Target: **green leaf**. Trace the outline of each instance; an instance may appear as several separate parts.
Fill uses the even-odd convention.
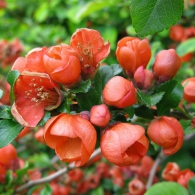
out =
[[[12,170],[8,170],[6,174],[6,187],[9,188],[13,180],[13,171]]]
[[[40,195],[52,195],[52,190],[49,184],[47,183],[46,185],[41,191]]]
[[[195,195],[195,186],[194,188],[195,184],[195,177],[192,177],[188,182],[188,189],[190,193],[190,195]]]
[[[195,51],[195,38],[192,38],[188,39],[185,41],[181,43],[177,46],[176,51],[179,56],[183,56],[188,53],[193,52]]]
[[[97,188],[92,190],[89,194],[90,195],[104,195],[104,191],[102,187],[103,186],[101,186],[97,187]]]
[[[18,180],[22,179],[24,175],[26,175],[27,172],[29,168],[29,164],[28,161],[26,161],[23,168],[19,169],[16,170],[17,177],[17,181]]]
[[[14,86],[15,82],[19,76],[20,74],[20,72],[16,70],[12,70],[8,73],[7,77],[7,81],[10,85],[11,86],[10,93],[10,97],[11,103],[13,101],[15,97],[14,94]]]
[[[191,122],[193,121],[189,120],[181,120],[179,121],[182,126],[184,130],[184,133],[185,135],[190,134],[194,132],[195,132],[195,128],[192,127]]]
[[[11,107],[10,106],[2,105],[0,107],[0,118],[7,119],[12,119],[13,117],[11,113]]]
[[[39,122],[37,126],[44,126],[47,121],[51,118],[51,113],[49,111],[45,111],[45,113],[43,117],[40,122]]]
[[[34,154],[33,156],[29,157],[28,161],[29,161],[30,166],[36,168],[34,167],[42,168],[52,165],[50,164],[50,160],[47,154],[45,153],[41,153],[39,154]]]
[[[162,98],[164,94],[164,92],[160,92],[152,95],[149,95],[142,93],[138,88],[137,93],[137,94],[143,103],[149,106],[152,106],[157,104]]]
[[[125,113],[127,113],[129,117],[129,118],[133,118],[134,114],[134,107],[132,106],[128,107],[127,107],[123,109]]]
[[[92,106],[97,105],[100,103],[100,99],[101,95],[97,93],[99,92],[96,91],[96,89],[92,88],[86,93],[80,93],[76,94],[76,99],[79,105],[82,110],[88,110],[88,111],[90,110]]]
[[[99,94],[101,94],[103,89],[106,84],[114,75],[114,73],[113,75],[115,69],[110,66],[106,65],[107,66],[101,66],[96,74],[95,79],[94,77],[94,82],[95,88]]]
[[[65,99],[64,100],[61,104],[57,109],[59,112],[64,113],[70,113],[70,107],[68,103],[68,101],[69,100]]]
[[[0,98],[2,98],[3,94],[3,90],[1,88],[0,90]]]
[[[48,17],[50,12],[49,8],[49,4],[48,3],[44,3],[39,6],[41,7],[38,7],[38,8],[34,14],[34,19],[38,22],[42,22],[48,18],[46,17]]]
[[[105,85],[108,81],[109,80],[113,77],[113,75],[114,69],[116,72],[116,69],[112,68],[113,67],[109,66],[105,65],[107,66],[101,66],[96,74],[94,80],[93,78],[93,83],[91,87],[87,93],[77,93],[76,95],[76,99],[78,103],[82,110],[90,110],[92,106],[97,105],[101,103],[101,99],[102,91]]]
[[[143,195],[189,195],[188,191],[182,186],[180,184],[173,182],[160,182],[156,184],[155,184],[147,190],[147,192]]]
[[[1,120],[0,123],[0,148],[1,148],[7,145],[13,141],[17,136],[23,128],[21,125],[11,120],[10,120],[4,119],[6,120]]]
[[[150,119],[150,120],[154,119],[154,116],[151,110],[147,107],[143,105],[139,105],[141,106],[134,106],[135,114],[136,116],[141,117],[146,119]]]
[[[77,21],[78,22],[79,22],[85,17],[93,13],[94,12],[99,11],[103,9],[112,5],[114,5],[115,1],[114,3],[113,0],[107,0],[105,1],[102,0],[98,1],[94,1],[86,3],[86,4],[79,9],[75,16],[75,18]]]
[[[122,67],[118,64],[113,64],[109,66],[112,68],[113,76],[115,76],[121,74],[123,71]]]
[[[168,28],[175,24],[181,17],[183,10],[184,4],[183,0],[146,0],[148,1],[142,0],[131,0],[130,3],[130,10],[132,21],[134,27],[136,32],[141,36],[144,36],[156,33]]]
[[[82,93],[80,92],[84,93],[87,93],[89,91],[91,84],[91,80],[82,81],[84,80],[82,80],[77,87],[70,90],[71,93]]]
[[[181,100],[183,96],[183,86],[181,84],[174,80],[170,80],[165,83],[164,83],[158,87],[157,91],[160,92],[165,92],[162,99],[161,100],[157,105],[157,110],[158,116],[163,115],[164,115],[172,108],[173,108],[177,107]]]

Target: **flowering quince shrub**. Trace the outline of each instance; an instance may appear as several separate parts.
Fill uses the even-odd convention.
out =
[[[159,159],[173,155],[182,149],[186,135],[194,132],[195,123],[193,112],[189,106],[195,102],[194,77],[188,78],[182,82],[174,79],[182,65],[182,61],[175,49],[163,49],[155,55],[152,67],[148,66],[152,56],[152,51],[149,40],[130,36],[122,38],[117,44],[116,55],[119,64],[102,65],[101,61],[107,58],[110,52],[110,45],[109,40],[104,40],[102,36],[97,30],[82,28],[77,30],[72,36],[69,44],[62,44],[46,47],[35,48],[29,51],[25,56],[17,58],[7,76],[7,80],[11,87],[7,89],[4,83],[5,90],[10,91],[10,98],[7,103],[2,95],[0,110],[0,165],[0,181],[2,185],[0,192],[9,191],[9,193],[21,194],[30,193],[35,195],[49,190],[51,194],[84,194],[101,191],[102,194],[120,194],[137,195],[150,194],[150,189],[164,182],[160,182],[160,167],[158,163]],[[194,172],[189,169],[180,170],[180,166],[175,163],[168,163],[162,172],[162,177],[171,188],[181,189],[185,191],[190,190],[194,182]],[[37,156],[33,154],[29,159],[19,158],[17,152],[23,151],[23,148],[16,148],[9,143],[13,142],[18,145],[27,138],[26,147],[34,148],[33,139],[45,153],[51,152],[51,160],[42,153],[42,161],[37,163]],[[46,175],[42,176],[46,163],[50,167]],[[181,35],[177,33],[175,40],[178,41]],[[34,166],[33,162],[42,166]],[[63,173],[67,173],[64,177],[60,177]],[[89,167],[93,171],[86,171]],[[42,181],[41,177],[46,177]]]

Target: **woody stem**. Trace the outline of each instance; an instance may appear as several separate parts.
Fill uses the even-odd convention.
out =
[[[31,180],[26,183],[22,185],[16,189],[14,194],[16,194],[22,191],[23,191],[23,190],[36,185],[45,183],[49,182],[62,175],[66,173],[70,170],[74,169],[76,167],[72,164],[67,165],[69,166],[63,168],[56,172],[46,177],[44,177],[40,179],[35,180]],[[89,160],[91,160],[100,154],[101,152],[100,148],[99,148],[95,150],[91,156]]]

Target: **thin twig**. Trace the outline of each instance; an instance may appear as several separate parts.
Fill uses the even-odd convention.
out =
[[[156,172],[157,169],[162,160],[166,157],[165,156],[163,152],[163,150],[161,150],[156,159],[150,172],[148,180],[146,185],[146,189],[149,189],[151,186],[153,182]]]
[[[15,193],[18,193],[22,191],[27,188],[31,187],[35,185],[42,184],[48,182],[49,182],[62,175],[68,171],[75,168],[74,164],[69,164],[69,166],[67,167],[65,167],[58,171],[46,177],[39,179],[35,180],[31,180],[17,188],[15,191]],[[95,157],[101,153],[101,152],[100,148],[99,148],[94,151],[94,152],[91,156],[89,160],[93,159]]]

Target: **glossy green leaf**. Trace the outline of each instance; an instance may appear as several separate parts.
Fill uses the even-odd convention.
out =
[[[113,76],[116,76],[122,73],[123,71],[122,67],[118,64],[113,64],[109,66],[112,68]]]
[[[141,106],[134,106],[135,114],[136,116],[152,120],[153,118],[154,120],[154,116],[151,110],[147,107],[143,105],[139,105]]]
[[[103,89],[107,82],[113,77],[114,73],[114,67],[112,70],[112,67],[107,65],[105,66],[101,66],[96,74],[95,79],[94,77],[94,82],[95,88],[97,91],[100,96],[101,94]]]
[[[143,93],[139,90],[137,90],[137,94],[143,103],[149,106],[151,106],[155,105],[163,98],[164,92],[160,92],[152,95],[145,94]]]
[[[183,0],[146,0],[148,1],[142,0],[130,0],[130,11],[132,19],[132,22],[136,32],[141,36],[144,36],[156,33],[168,28],[175,24],[181,17],[183,10],[184,4]]]
[[[73,88],[69,91],[72,93],[87,93],[89,91],[91,84],[91,80],[88,80],[84,81],[82,80],[76,88]]]
[[[134,107],[132,106],[128,106],[130,107],[127,107],[123,109],[126,114],[128,114],[129,118],[132,118],[134,116],[135,110],[134,112]]]
[[[11,107],[10,106],[2,105],[0,107],[0,118],[7,119],[12,119],[13,117],[11,113]]]
[[[15,97],[14,94],[14,84],[18,77],[19,77],[20,73],[20,72],[16,70],[12,70],[8,73],[7,77],[7,81],[10,85],[11,86],[10,93],[10,99],[12,103]]]
[[[195,195],[195,177],[192,177],[188,182],[188,189],[190,193],[190,195]]]
[[[47,185],[41,190],[40,195],[52,195],[52,190],[49,184],[45,184]]]
[[[82,110],[88,110],[88,111],[90,110],[92,106],[97,105],[100,103],[100,99],[101,95],[99,94],[95,88],[91,88],[87,93],[80,93],[76,94],[76,99],[79,105]]]
[[[64,99],[64,100],[61,104],[57,109],[58,111],[62,113],[62,112],[65,113],[70,113],[70,107],[68,103],[67,99]]]
[[[147,192],[143,195],[189,195],[188,191],[182,186],[180,184],[173,182],[160,182],[156,184],[155,184],[147,190]]]
[[[43,117],[40,122],[39,122],[37,126],[44,126],[47,121],[51,118],[51,113],[49,111],[45,111],[45,113]]]
[[[4,119],[6,120],[1,120],[0,123],[0,148],[1,148],[7,145],[13,141],[17,136],[23,128],[21,125],[11,120],[10,120]]]
[[[165,83],[164,83],[158,87],[157,91],[160,92],[164,92],[163,98],[161,100],[157,105],[157,110],[158,116],[166,114],[171,108],[173,108],[177,107],[181,100],[183,96],[183,86],[181,84],[174,80],[170,80]]]
[[[177,46],[176,51],[179,56],[183,56],[188,53],[193,52],[195,51],[195,38],[192,38],[188,39],[185,41],[181,43]]]
[[[195,132],[195,129],[191,124],[192,121],[190,120],[180,120],[180,124],[181,124],[184,130],[184,133],[185,135],[190,134],[194,132]]]

